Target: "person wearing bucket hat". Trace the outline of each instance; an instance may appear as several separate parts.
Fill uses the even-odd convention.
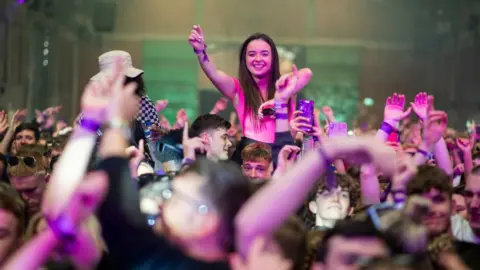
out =
[[[116,59],[120,59],[124,67],[124,74],[126,77],[125,84],[133,82],[137,83],[137,88],[135,94],[140,97],[140,101],[136,120],[132,124],[133,145],[138,146],[140,140],[146,140],[143,128],[144,129],[146,125],[155,125],[159,126],[159,119],[154,105],[151,99],[147,96],[145,82],[144,84],[143,75],[144,71],[134,67],[131,56],[128,52],[119,50],[113,50],[100,55],[98,60],[100,71],[89,80],[94,81],[99,81],[105,76],[112,72],[114,64]],[[154,153],[150,151],[147,143],[145,146],[145,159],[150,165],[154,166],[154,160],[152,156]]]
[[[136,118],[141,124],[145,124],[149,122],[158,126],[159,119],[153,103],[146,93],[146,87],[142,76],[144,71],[133,66],[131,55],[128,52],[119,50],[114,50],[105,53],[99,56],[99,65],[100,71],[89,80],[97,81],[111,72],[116,58],[120,58],[125,68],[124,71],[126,78],[127,76],[125,83],[135,82],[137,85],[136,93],[141,99],[139,106],[139,111]]]

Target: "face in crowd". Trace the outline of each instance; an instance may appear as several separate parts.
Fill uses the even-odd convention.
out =
[[[243,149],[241,154],[242,158],[242,171],[245,176],[252,180],[261,179],[267,179],[271,178],[273,169],[272,160],[272,155],[271,148],[267,144],[261,143],[253,143],[248,145]]]

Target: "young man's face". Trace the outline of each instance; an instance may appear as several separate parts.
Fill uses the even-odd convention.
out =
[[[330,190],[324,189],[318,191],[315,201],[311,201],[309,204],[309,208],[312,213],[316,215],[317,226],[324,226],[324,224],[318,224],[319,222],[324,221],[340,220],[344,219],[348,216],[350,208],[350,195],[348,191],[339,186]]]
[[[452,197],[452,205],[453,209],[452,211],[452,215],[457,214],[455,215],[459,215],[465,219],[467,219],[468,214],[466,206],[465,197],[459,194],[453,194]]]
[[[249,160],[244,160],[241,167],[242,167],[242,171],[244,175],[248,177],[250,179],[268,179],[271,177],[272,173],[272,168],[271,164],[272,163],[267,160],[263,159],[259,160],[255,160],[247,161]]]
[[[209,144],[207,152],[207,156],[210,156],[220,160],[225,160],[229,159],[228,152],[232,144],[228,138],[227,130],[224,128],[219,128],[210,132],[205,132],[203,136],[205,136],[208,138]]]
[[[27,209],[30,214],[35,213],[39,211],[46,184],[45,179],[46,175],[45,173],[41,173],[30,176],[21,177],[11,176],[10,179],[11,184],[17,191],[25,201],[27,204]]]
[[[388,256],[388,248],[382,240],[374,237],[362,237],[348,238],[338,235],[340,236],[333,236],[328,242],[328,251],[324,263],[315,265],[313,269],[330,270],[355,270],[359,269],[358,263],[360,259],[373,258],[382,258]]]
[[[452,211],[452,204],[450,196],[447,192],[441,192],[436,189],[431,189],[430,191],[420,195],[423,197],[430,200],[432,202],[429,213],[423,218],[422,223],[428,228],[430,236],[435,236],[443,233],[447,231],[450,225],[450,218]]]
[[[477,233],[475,234],[480,234],[480,175],[474,174],[470,174],[467,179],[464,193],[465,201],[469,218],[470,227]]]
[[[20,235],[18,235],[18,227],[20,226],[19,221],[16,216],[12,213],[3,209],[0,209],[0,263],[4,262],[8,255],[15,250],[20,240]]]
[[[207,181],[203,177],[195,173],[188,173],[177,177],[172,181],[171,194],[170,198],[163,203],[162,208],[162,228],[165,234],[172,241],[182,246],[187,244],[191,241],[198,241],[210,237],[217,233],[220,219],[219,218],[201,190]]]
[[[32,130],[23,130],[15,135],[14,141],[15,147],[16,149],[20,149],[21,146],[26,145],[31,145],[36,143],[35,136],[35,132]]]

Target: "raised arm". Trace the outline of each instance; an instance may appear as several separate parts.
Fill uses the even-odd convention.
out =
[[[235,84],[233,78],[222,71],[217,69],[216,65],[208,55],[207,50],[207,46],[204,39],[204,35],[203,31],[199,25],[194,25],[188,40],[198,58],[199,63],[206,76],[207,76],[214,85],[223,95],[231,100],[235,97]]]
[[[235,219],[237,234],[237,246],[243,255],[247,254],[250,245],[255,237],[262,235],[270,235],[280,224],[300,207],[306,196],[314,184],[318,179],[327,169],[326,165],[328,160],[333,160],[339,158],[355,157],[357,161],[363,162],[365,161],[374,163],[380,167],[381,171],[387,174],[392,174],[394,170],[392,162],[395,156],[394,151],[387,146],[378,143],[378,140],[371,138],[334,138],[326,141],[320,151],[313,151],[308,153],[290,170],[284,175],[271,181],[251,198],[243,207]],[[262,218],[269,215],[268,219]]]

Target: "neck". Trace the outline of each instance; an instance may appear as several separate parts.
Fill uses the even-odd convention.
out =
[[[215,162],[219,160],[218,156],[210,152],[207,152],[206,157],[210,160],[215,161]]]
[[[331,220],[323,219],[317,215],[316,216],[316,221],[315,225],[318,227],[322,227],[333,228],[337,220]]]
[[[227,254],[223,250],[218,247],[218,245],[212,242],[197,242],[189,245],[186,253],[192,258],[196,259],[200,261],[209,262],[214,262],[223,261],[227,260]]]
[[[254,79],[256,83],[258,88],[262,94],[262,95],[267,94],[268,90],[269,82],[269,76],[265,76],[261,78],[258,77],[254,77]]]

